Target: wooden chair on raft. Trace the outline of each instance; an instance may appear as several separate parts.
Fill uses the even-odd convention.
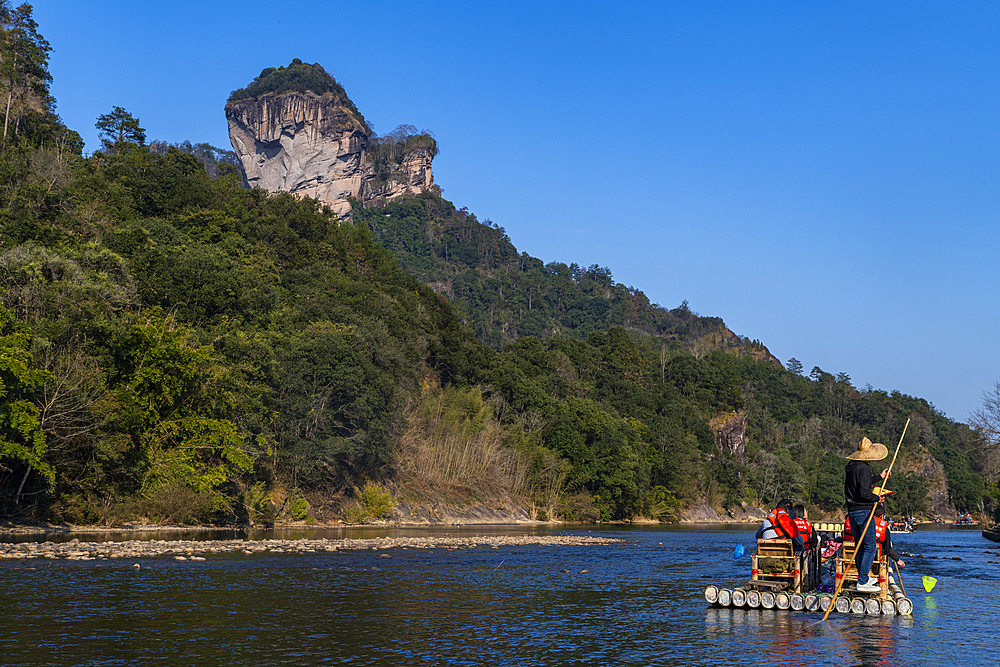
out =
[[[848,560],[855,552],[856,546],[854,542],[845,540],[841,551],[837,558],[836,565],[836,579],[844,579],[843,590],[849,590],[856,587],[858,580],[858,571],[853,559]],[[888,595],[888,582],[890,571],[888,564],[888,556],[884,553],[874,560],[870,576],[875,577],[879,580],[880,591],[877,595],[880,600],[885,600]]]
[[[798,554],[794,553],[791,539],[757,539],[757,551],[752,557],[750,585],[760,588],[768,588],[775,591],[786,591],[792,593],[804,593],[812,590],[819,584],[819,559],[818,548],[807,549]]]

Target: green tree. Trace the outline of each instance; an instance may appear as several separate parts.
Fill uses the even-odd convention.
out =
[[[3,140],[6,147],[12,108],[18,112],[31,103],[46,109],[50,107],[48,88],[52,78],[48,70],[48,55],[52,47],[37,31],[38,25],[33,18],[33,7],[26,2],[11,12],[4,1],[4,11],[0,13],[0,21],[3,25],[3,40],[0,52],[2,63],[0,69],[7,94]]]
[[[984,392],[983,397],[983,405],[973,413],[970,425],[978,431],[985,472],[991,480],[996,481],[1000,475],[1000,382],[996,382],[992,391]]]
[[[221,368],[215,361],[211,347],[191,344],[189,331],[156,310],[138,317],[116,333],[114,344],[117,353],[115,386],[112,391],[115,415],[108,426],[124,447],[122,462],[132,469],[129,479],[134,491],[146,493],[179,481],[203,491],[210,491],[230,480],[233,475],[252,468],[253,456],[244,445],[244,438],[227,416],[233,412],[235,398],[225,391]]]
[[[46,439],[39,422],[39,410],[29,399],[29,393],[48,378],[49,374],[33,367],[33,359],[28,349],[31,338],[9,310],[0,304],[0,472],[21,473],[15,496],[16,503],[31,472],[36,470],[51,486],[56,472],[44,458],[46,451]]]
[[[645,446],[642,440],[642,425],[638,420],[618,418],[590,400],[571,399],[561,404],[552,425],[543,433],[545,446],[558,452],[571,463],[567,483],[571,489],[585,491],[593,495],[603,519],[621,519],[633,517],[643,509],[649,487],[649,464],[644,456]]]
[[[120,106],[115,106],[110,113],[99,116],[95,124],[106,151],[115,154],[130,146],[143,146],[146,140],[145,129],[141,127],[137,118]]]
[[[892,482],[894,489],[893,495],[889,497],[888,505],[895,514],[910,515],[925,513],[929,508],[929,496],[930,482],[913,471],[909,471],[903,475],[893,475]]]

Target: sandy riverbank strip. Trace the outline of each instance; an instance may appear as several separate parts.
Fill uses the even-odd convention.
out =
[[[118,542],[84,542],[77,539],[65,543],[37,542],[8,543],[0,544],[0,559],[44,559],[87,560],[153,558],[171,557],[177,560],[201,561],[214,554],[298,554],[345,551],[403,549],[448,549],[497,548],[515,546],[566,546],[619,544],[622,540],[601,537],[572,535],[526,536],[481,536],[457,537],[439,536],[417,537],[383,537],[364,539],[323,539],[211,540],[203,541],[137,540]],[[379,557],[391,557],[388,553]]]

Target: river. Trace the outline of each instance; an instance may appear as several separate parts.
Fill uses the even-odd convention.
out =
[[[1000,613],[1000,549],[975,530],[922,528],[913,534],[893,536],[898,550],[913,553],[902,572],[903,584],[915,607],[912,617],[874,617],[812,613],[707,607],[702,596],[707,583],[733,585],[746,578],[750,559],[733,563],[734,545],[753,546],[752,531],[745,526],[596,526],[565,528],[452,527],[432,534],[463,535],[564,532],[620,538],[617,545],[504,547],[453,550],[390,549],[307,554],[210,555],[201,563],[151,557],[135,562],[42,560],[0,562],[0,664],[41,666],[98,665],[730,665],[1000,665],[996,626]],[[309,537],[367,537],[425,534],[432,531],[371,529],[360,532],[308,532]],[[931,594],[922,590],[922,574],[939,580]]]

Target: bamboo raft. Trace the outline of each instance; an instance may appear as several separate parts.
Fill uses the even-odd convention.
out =
[[[837,553],[834,565],[836,580],[844,579],[844,586],[834,604],[834,593],[820,590],[823,561],[819,545],[794,555],[790,539],[757,540],[757,542],[757,553],[751,555],[751,575],[749,581],[733,589],[712,585],[706,587],[704,595],[707,603],[714,606],[757,608],[826,613],[833,603],[835,612],[874,615],[895,615],[908,616],[912,614],[913,605],[889,570],[888,557],[884,554],[873,563],[871,575],[878,578],[881,590],[876,593],[858,592],[855,587],[858,577],[856,565],[843,557],[843,552],[854,553],[854,544],[847,541]],[[813,529],[823,534],[838,534],[842,528],[836,524],[815,524]]]

